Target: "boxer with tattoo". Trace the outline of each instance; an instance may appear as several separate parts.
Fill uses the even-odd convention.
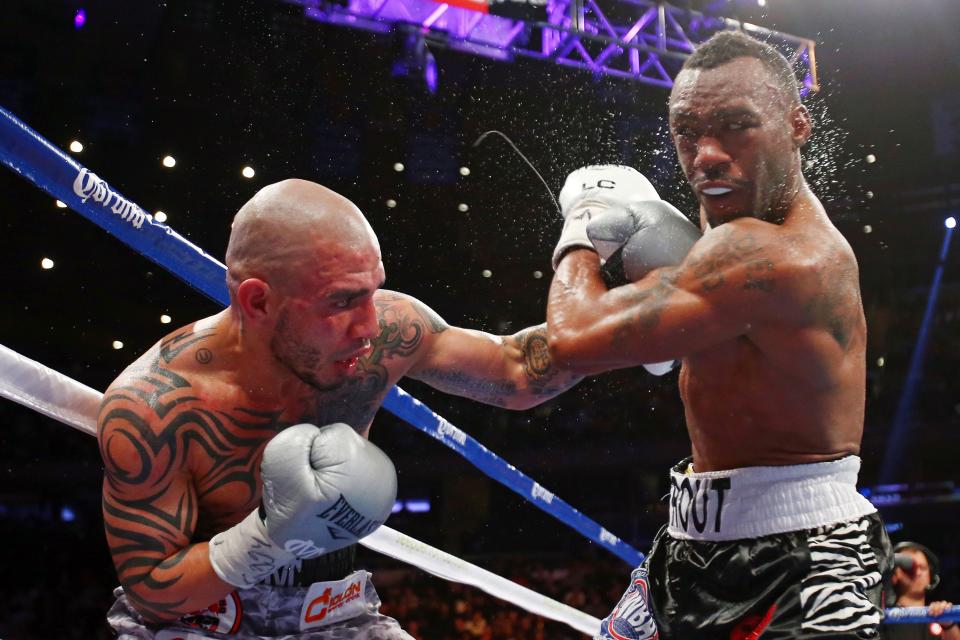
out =
[[[264,188],[240,209],[233,222],[226,258],[230,305],[226,310],[170,333],[129,367],[109,386],[100,409],[98,438],[105,469],[102,506],[108,543],[121,585],[108,619],[120,638],[202,638],[207,637],[327,639],[410,639],[394,620],[378,613],[379,601],[367,572],[353,568],[355,542],[385,521],[396,497],[396,473],[389,459],[366,438],[375,414],[388,389],[406,375],[444,391],[502,407],[521,409],[538,404],[576,383],[578,376],[557,371],[550,360],[543,325],[503,337],[449,326],[418,299],[381,289],[385,277],[377,238],[353,203],[318,184],[291,179]]]
[[[586,374],[644,364],[682,361],[679,383],[693,455],[670,470],[670,517],[616,609],[603,622],[598,638],[733,639],[876,638],[880,621],[881,576],[890,568],[890,545],[877,511],[856,489],[864,414],[866,329],[854,254],[803,177],[800,151],[812,129],[790,65],[776,50],[741,33],[723,32],[701,45],[684,63],[668,100],[670,129],[682,168],[700,203],[700,230],[659,197],[648,180],[629,167],[588,167],[571,174],[560,198],[567,223],[553,259],[556,270],[549,297],[547,333],[555,363]]]

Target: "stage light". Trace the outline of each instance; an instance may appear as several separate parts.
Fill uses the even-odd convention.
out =
[[[484,278],[488,278],[492,277],[492,271],[488,269],[484,269],[481,273],[482,277]]]
[[[464,203],[459,203],[457,209],[458,207],[458,211],[462,212],[466,212],[470,209],[468,205]]]
[[[41,261],[41,268],[45,270],[49,270],[54,268],[55,264],[53,260],[45,257]]]
[[[114,340],[112,343],[112,348],[115,350],[119,350],[123,348],[124,347],[124,343],[123,342],[118,340]]]
[[[163,324],[169,324],[173,321],[172,320],[171,316],[167,314],[162,314],[160,317],[160,322]]]
[[[252,167],[248,166],[244,166],[241,172],[242,176],[249,179],[255,177],[255,171]]]
[[[69,150],[74,153],[80,153],[83,151],[84,147],[82,143],[76,140],[72,140],[69,145]]]
[[[55,204],[57,208],[67,208],[67,205],[63,202],[59,200],[55,200]]]
[[[393,167],[394,171],[398,172],[402,172],[405,168],[403,163],[398,162],[393,165]]]
[[[75,29],[79,30],[85,25],[87,17],[86,13],[84,8],[80,8],[75,12],[74,19],[74,23]]]
[[[461,176],[469,176],[470,174],[470,170],[468,167],[464,166],[459,168],[459,172]]]
[[[955,216],[950,216],[945,219],[944,224],[947,229],[952,229],[956,227],[957,222]]]
[[[395,208],[398,204],[396,200],[391,198],[392,199],[387,199],[385,203],[388,208]]]
[[[162,211],[156,211],[153,217],[156,222],[162,223],[166,222],[168,218],[166,213]]]
[[[874,163],[876,160],[876,156],[873,154],[868,154],[865,158],[866,162],[870,164]]]
[[[162,160],[162,165],[167,168],[173,168],[176,164],[176,159],[169,155],[165,155]]]

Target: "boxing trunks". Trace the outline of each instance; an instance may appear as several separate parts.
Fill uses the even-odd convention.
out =
[[[850,455],[837,461],[777,467],[751,467],[719,472],[693,473],[687,458],[671,470],[670,521],[657,536],[647,560],[632,573],[630,585],[614,611],[603,620],[598,640],[678,639],[721,640],[777,640],[878,638],[881,615],[882,579],[892,567],[892,552],[882,521],[872,504],[855,491],[860,459]]]
[[[206,609],[183,617],[178,621],[162,624],[149,624],[133,609],[120,586],[113,591],[117,599],[107,614],[108,621],[120,640],[345,640],[413,640],[394,619],[379,613],[380,600],[367,571],[355,571],[340,580],[320,580],[305,585],[305,580],[313,580],[353,560],[353,547],[327,555],[335,558],[318,571],[316,561],[307,561],[279,571],[267,580],[250,588],[233,591]]]

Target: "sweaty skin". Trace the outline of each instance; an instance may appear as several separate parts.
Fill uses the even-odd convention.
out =
[[[802,176],[799,150],[810,134],[810,120],[804,107],[783,97],[769,71],[757,59],[742,57],[712,69],[686,69],[679,74],[670,101],[671,130],[683,170],[699,200],[703,236],[680,265],[651,272],[638,282],[607,291],[600,277],[598,255],[586,249],[570,253],[560,264],[551,287],[548,308],[548,329],[551,351],[557,364],[586,374],[678,358],[683,359],[679,382],[696,471],[711,471],[761,465],[785,465],[830,460],[859,452],[864,417],[866,328],[859,288],[858,267],[851,248],[831,222]]]
[[[289,180],[263,189],[236,215],[226,256],[231,305],[224,311],[172,332],[133,363],[108,387],[100,410],[98,439],[104,463],[103,510],[107,538],[121,584],[134,607],[150,621],[165,621],[205,608],[235,588],[217,577],[209,563],[207,539],[240,521],[261,503],[260,461],[267,442],[284,427],[305,422],[321,425],[344,421],[365,436],[386,391],[404,376],[415,377],[441,390],[502,407],[522,409],[539,403],[573,385],[580,377],[556,370],[549,356],[544,325],[502,337],[449,326],[435,313],[413,297],[380,289],[385,276],[376,237],[352,202],[309,181]]]

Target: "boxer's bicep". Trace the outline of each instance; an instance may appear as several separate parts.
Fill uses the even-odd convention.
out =
[[[156,619],[168,619],[180,614],[181,599],[176,596],[178,589],[169,589],[182,579],[186,569],[183,563],[191,551],[191,541],[197,522],[197,494],[178,453],[183,446],[155,434],[147,419],[150,409],[132,394],[122,388],[107,393],[101,407],[98,429],[98,439],[104,466],[102,508],[107,542],[119,579],[132,603],[145,616]]]
[[[747,334],[779,313],[788,313],[794,296],[796,266],[790,263],[789,254],[777,251],[768,241],[771,235],[751,224],[739,225],[730,224],[730,229],[717,230],[700,240],[681,265],[654,270],[640,281],[607,291],[598,289],[594,281],[599,278],[585,273],[589,267],[584,259],[579,273],[570,274],[570,281],[580,286],[568,295],[558,295],[557,300],[571,300],[579,293],[579,300],[559,316],[565,324],[552,344],[560,361],[588,372],[632,366],[684,357]]]

